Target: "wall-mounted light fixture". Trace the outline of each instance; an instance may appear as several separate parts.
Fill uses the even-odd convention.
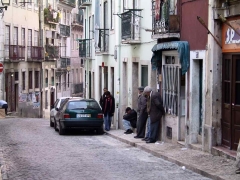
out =
[[[4,8],[6,11],[7,9],[7,8],[10,4],[10,0],[1,0],[1,4],[4,6],[0,7],[0,13],[2,13]]]

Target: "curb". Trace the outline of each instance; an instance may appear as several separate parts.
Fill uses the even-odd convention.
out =
[[[7,172],[6,169],[5,162],[3,156],[2,149],[0,149],[0,180],[8,180],[8,178],[6,172]]]
[[[167,156],[162,153],[156,152],[149,149],[143,146],[138,144],[125,139],[123,139],[119,137],[109,133],[107,133],[107,135],[116,139],[122,142],[138,148],[155,156],[163,159],[176,164],[180,166],[184,166],[188,169],[203,176],[216,180],[226,180],[217,175],[209,173],[194,166],[195,165],[186,164],[186,163],[173,158],[171,158]]]

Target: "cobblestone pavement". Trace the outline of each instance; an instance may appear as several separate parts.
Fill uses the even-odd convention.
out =
[[[0,153],[2,152],[3,157],[0,156],[0,164],[4,166],[3,175],[3,179],[16,180],[93,180],[149,180],[182,180],[186,179],[191,180],[207,180],[208,178],[204,177],[189,170],[184,170],[179,166],[152,155],[144,151],[121,142],[111,137],[104,135],[97,135],[93,133],[83,133],[70,132],[64,136],[60,136],[53,128],[49,127],[49,120],[43,119],[31,119],[10,118],[6,119],[0,119]]]

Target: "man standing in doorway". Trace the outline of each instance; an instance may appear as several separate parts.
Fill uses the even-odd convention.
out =
[[[162,103],[162,99],[160,94],[161,93],[152,91],[151,87],[148,86],[144,88],[144,93],[147,97],[147,110],[150,120],[150,136],[146,143],[155,143],[158,139],[160,125],[160,121],[163,115],[165,115],[165,111],[163,106]]]
[[[103,100],[102,107],[102,111],[104,115],[104,120],[105,130],[108,131],[109,131],[111,126],[112,116],[114,115],[115,109],[115,100],[113,96],[111,95],[109,91],[106,91],[105,94],[105,96]]]
[[[137,135],[133,138],[144,138],[145,134],[146,124],[148,116],[147,111],[147,99],[143,94],[144,87],[139,87],[138,89],[139,93],[138,100],[138,107],[137,111],[138,113],[137,130]]]

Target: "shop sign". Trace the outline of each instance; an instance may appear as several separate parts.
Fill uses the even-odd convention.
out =
[[[222,51],[225,52],[240,52],[240,36],[237,34],[240,34],[240,19],[236,19],[236,18],[233,20],[228,20],[228,22],[235,28],[233,29],[224,23],[222,29]]]

